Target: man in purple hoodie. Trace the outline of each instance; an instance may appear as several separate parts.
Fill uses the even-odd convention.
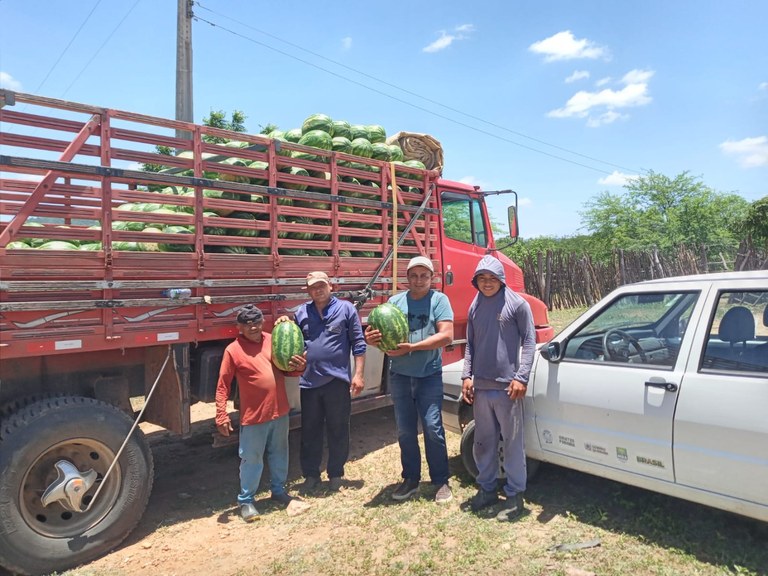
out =
[[[498,502],[497,483],[499,436],[504,439],[504,467],[507,479],[503,489],[506,499],[496,518],[500,521],[512,521],[523,513],[523,494],[526,488],[526,469],[523,430],[523,403],[535,351],[535,331],[531,309],[526,301],[506,285],[503,266],[497,258],[487,255],[478,264],[471,283],[479,290],[468,311],[467,341],[462,378],[462,393],[465,401],[474,405],[475,430],[473,452],[479,472],[476,479],[479,486],[477,494],[470,500],[470,509],[475,512]]]

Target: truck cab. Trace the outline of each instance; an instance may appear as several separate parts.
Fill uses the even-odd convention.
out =
[[[500,260],[504,268],[507,286],[519,293],[528,301],[533,312],[537,343],[548,342],[555,332],[549,324],[546,305],[540,300],[525,293],[523,273],[517,264],[497,249],[494,238],[490,212],[486,200],[487,196],[497,194],[511,194],[514,198],[514,203],[507,212],[509,237],[514,241],[517,237],[517,194],[510,190],[499,192],[483,192],[476,186],[440,179],[438,183],[441,210],[443,215],[442,272],[442,290],[450,299],[454,313],[454,344],[463,344],[466,340],[467,311],[476,293],[471,281],[478,261],[487,254],[492,254]],[[444,353],[444,365],[460,358],[450,349]]]

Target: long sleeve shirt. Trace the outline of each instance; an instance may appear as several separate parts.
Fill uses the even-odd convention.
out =
[[[318,388],[337,378],[351,383],[350,364],[350,353],[354,356],[365,356],[366,348],[361,322],[357,310],[350,302],[332,297],[321,313],[311,301],[299,307],[295,314],[295,321],[303,332],[307,354],[306,358],[307,366],[300,379],[300,388]]]
[[[473,384],[476,389],[504,389],[514,379],[527,385],[535,353],[535,332],[532,313],[529,305],[521,296],[505,286],[491,297],[478,293],[470,306],[468,313],[467,340],[462,378],[473,377]]]
[[[229,421],[226,408],[227,400],[230,394],[233,378],[237,378],[240,401],[240,425],[249,425],[269,422],[287,414],[290,409],[283,373],[273,365],[271,355],[271,334],[263,333],[262,341],[258,344],[240,336],[226,347],[222,360],[216,391],[216,425],[225,424]]]

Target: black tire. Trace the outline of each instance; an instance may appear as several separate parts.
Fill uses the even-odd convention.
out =
[[[113,406],[90,398],[65,396],[46,399],[28,405],[4,420],[0,429],[0,525],[0,566],[22,574],[45,574],[66,569],[94,559],[116,547],[138,523],[147,505],[153,481],[153,462],[151,452],[142,431],[135,430],[91,509],[86,513],[72,512],[55,502],[44,508],[39,500],[46,487],[58,477],[54,463],[61,459],[69,460],[82,472],[95,469],[99,477],[83,499],[83,507],[87,506],[133,424],[129,417]]]
[[[478,468],[473,455],[473,450],[475,427],[475,421],[471,420],[463,430],[460,443],[460,456],[465,469],[473,479],[476,479],[478,472]],[[526,474],[528,482],[532,481],[538,471],[540,465],[540,461],[526,457]],[[499,468],[499,479],[505,478],[502,461]],[[502,457],[503,439],[500,438],[499,448],[500,458]]]

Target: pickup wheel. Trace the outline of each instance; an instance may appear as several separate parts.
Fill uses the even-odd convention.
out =
[[[475,426],[475,421],[471,420],[464,429],[461,437],[460,446],[460,456],[465,469],[473,479],[476,479],[478,472],[478,468],[473,455],[473,449]],[[526,463],[527,481],[532,481],[538,471],[540,465],[540,461],[526,457]],[[498,478],[504,479],[505,475],[503,465],[503,439],[500,437],[499,446],[499,467]]]
[[[21,574],[36,574],[60,571],[93,559],[116,547],[137,524],[148,502],[153,480],[153,464],[151,452],[142,432],[135,430],[95,501],[91,502],[132,425],[130,418],[112,405],[89,398],[66,396],[46,399],[30,404],[4,419],[0,431],[0,512],[2,527],[0,534],[0,565]]]

